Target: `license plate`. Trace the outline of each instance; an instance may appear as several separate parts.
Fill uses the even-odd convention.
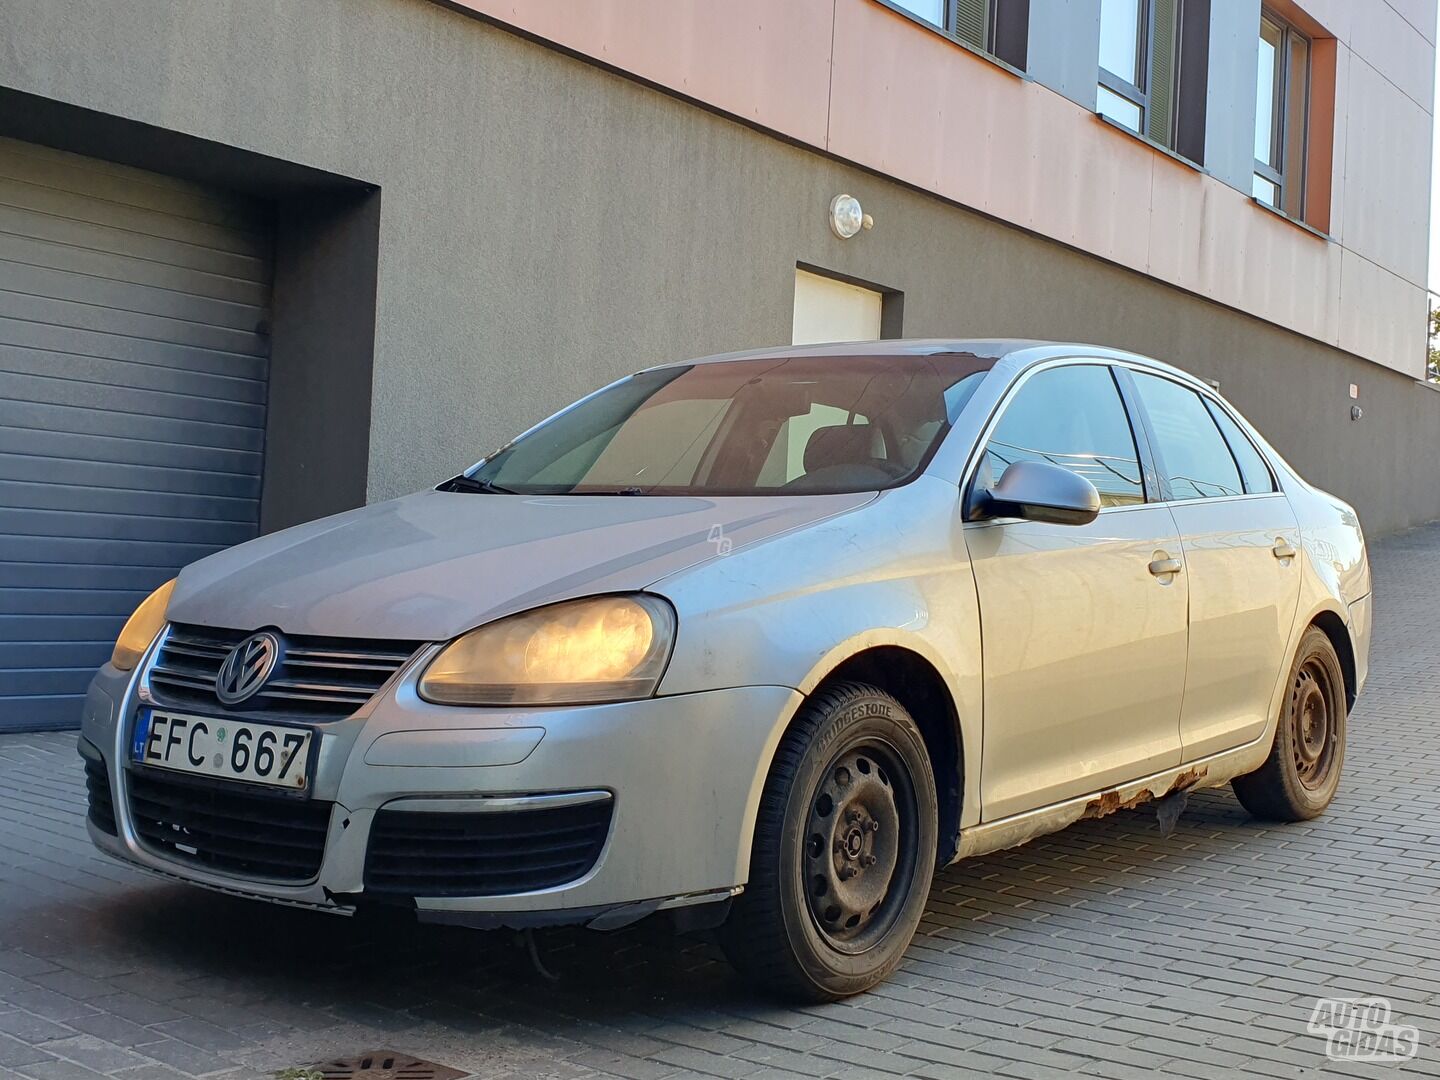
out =
[[[133,760],[143,764],[198,775],[295,790],[306,790],[312,732],[308,729],[149,710],[144,710],[137,719],[132,749]]]

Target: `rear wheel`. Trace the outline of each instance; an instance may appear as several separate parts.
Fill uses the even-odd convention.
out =
[[[893,697],[867,685],[843,684],[818,693],[803,707],[779,747],[762,798],[752,850],[750,879],[720,934],[727,956],[741,972],[786,995],[814,1001],[832,1000],[865,990],[884,979],[900,961],[923,912],[936,855],[937,814],[934,777],[920,731],[906,710]]]
[[[1270,755],[1260,769],[1232,781],[1232,787],[1243,806],[1256,818],[1279,821],[1299,821],[1316,817],[1329,805],[1338,787],[1344,756],[1347,702],[1343,670],[1332,643],[1322,630],[1311,626],[1303,636],[1290,672],[1288,694],[1283,702]]]

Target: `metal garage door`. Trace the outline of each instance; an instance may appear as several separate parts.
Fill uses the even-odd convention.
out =
[[[257,533],[267,386],[271,230],[265,207],[164,177],[0,138],[0,730],[75,726],[90,674],[106,659],[125,617],[145,595],[185,564]]]

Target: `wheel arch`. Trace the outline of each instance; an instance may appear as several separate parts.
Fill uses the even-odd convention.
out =
[[[921,731],[936,780],[938,815],[937,867],[950,863],[957,853],[965,786],[965,749],[959,711],[949,685],[935,664],[919,652],[899,644],[877,644],[855,651],[821,676],[807,692],[807,697],[838,683],[865,683],[892,695],[908,711]]]
[[[1346,706],[1347,712],[1354,706],[1358,693],[1356,660],[1354,648],[1349,629],[1344,620],[1336,611],[1326,608],[1316,613],[1311,619],[1308,625],[1317,627],[1327,636],[1335,650],[1340,662],[1345,682]]]

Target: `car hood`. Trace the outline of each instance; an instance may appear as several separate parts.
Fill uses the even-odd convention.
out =
[[[237,629],[276,628],[286,633],[415,640],[443,640],[491,619],[553,601],[604,592],[642,589],[671,574],[744,545],[804,526],[869,502],[875,494],[701,498],[631,496],[520,496],[429,491],[344,513],[253,540],[196,562],[181,572],[166,615],[171,621]]]

